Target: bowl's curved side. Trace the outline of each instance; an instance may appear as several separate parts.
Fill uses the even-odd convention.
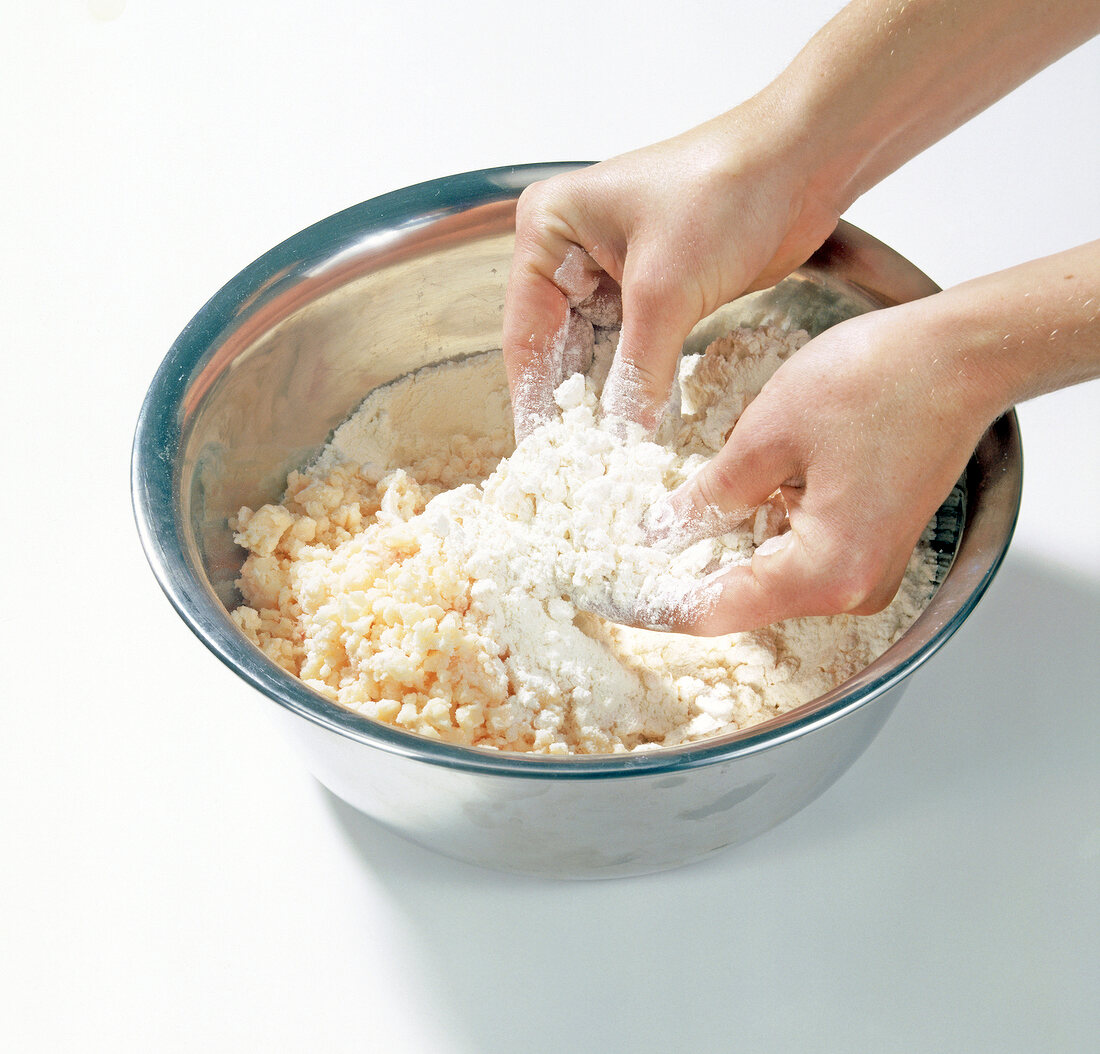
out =
[[[695,862],[764,833],[803,809],[848,770],[881,730],[909,683],[903,680],[841,721],[828,723],[773,749],[730,758],[687,771],[642,774],[602,780],[564,780],[551,773],[520,779],[438,765],[426,766],[417,759],[376,750],[365,758],[362,745],[315,723],[299,721],[283,710],[288,737],[296,744],[309,771],[336,797],[410,841],[464,862],[517,873],[575,879],[619,878],[657,872]]]

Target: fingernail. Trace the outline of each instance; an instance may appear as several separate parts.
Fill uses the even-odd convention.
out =
[[[782,534],[773,536],[764,540],[754,551],[754,557],[758,556],[766,558],[786,548],[792,539],[790,530]]]

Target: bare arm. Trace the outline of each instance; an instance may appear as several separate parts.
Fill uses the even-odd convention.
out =
[[[776,106],[800,129],[808,148],[811,192],[824,195],[841,213],[860,195],[917,154],[1100,31],[1100,4],[1095,0],[1061,0],[1056,4],[1019,0],[854,0],[820,31],[765,93],[777,98]]]
[[[697,320],[744,291],[770,285],[804,261],[827,238],[840,214],[867,188],[1054,60],[1100,31],[1100,0],[1066,0],[1042,5],[1030,0],[854,0],[811,39],[782,75],[750,101],[682,136],[531,188],[521,199],[517,219],[517,245],[505,311],[504,350],[521,434],[549,409],[551,391],[584,338],[584,309],[575,310],[604,275],[621,288],[623,331],[619,354],[605,401],[606,409],[653,424],[662,413],[681,343]]]

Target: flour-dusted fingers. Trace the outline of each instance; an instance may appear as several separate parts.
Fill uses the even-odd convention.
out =
[[[570,175],[528,186],[517,203],[515,250],[507,288],[503,326],[503,352],[510,385],[517,438],[522,438],[553,414],[553,389],[574,372],[583,372],[590,365],[594,340],[592,320],[576,308],[599,294],[602,269],[575,240],[579,236],[563,216],[572,197]]]
[[[603,416],[621,418],[640,424],[650,435],[655,434],[667,410],[684,340],[701,316],[697,301],[681,288],[681,278],[672,261],[656,259],[649,263],[643,252],[628,258],[623,284],[622,303],[623,319],[620,341],[600,399]]]
[[[713,636],[748,631],[797,617],[840,614],[867,615],[883,610],[897,594],[913,547],[907,544],[896,550],[849,547],[837,539],[825,539],[826,546],[814,545],[793,528],[771,538],[755,550],[750,562],[715,571],[660,612],[662,619],[658,627],[700,636]]]
[[[570,312],[568,298],[554,282],[552,276],[557,267],[553,260],[564,255],[566,244],[563,239],[549,239],[533,227],[522,196],[517,211],[517,241],[507,288],[503,326],[503,354],[509,380],[517,440],[550,415],[553,406],[552,391],[561,378],[563,351]]]

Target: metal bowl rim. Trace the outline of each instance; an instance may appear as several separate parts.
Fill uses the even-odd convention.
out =
[[[375,233],[458,213],[473,205],[512,199],[530,182],[590,164],[586,162],[544,162],[471,171],[435,179],[375,197],[330,216],[289,237],[244,268],[201,307],[171,347],[152,380],[137,420],[131,458],[132,504],[139,537],[158,584],[185,623],[214,655],[259,691],[289,711],[339,736],[392,753],[457,770],[520,778],[599,779],[675,773],[768,750],[813,732],[884,695],[931,657],[956,632],[984,594],[1005,556],[1018,514],[1019,486],[1004,525],[1002,546],[991,557],[977,584],[953,613],[915,652],[854,692],[841,685],[819,698],[808,713],[788,719],[781,717],[736,733],[684,745],[624,754],[548,757],[449,744],[380,723],[335,705],[269,660],[239,632],[203,575],[185,558],[175,483],[180,430],[177,419],[178,400],[221,336],[237,323],[241,307],[275,284],[281,286]],[[842,220],[833,240],[857,237],[912,268],[898,253]],[[1019,429],[1014,411],[1002,418],[1010,443],[1018,449]]]

